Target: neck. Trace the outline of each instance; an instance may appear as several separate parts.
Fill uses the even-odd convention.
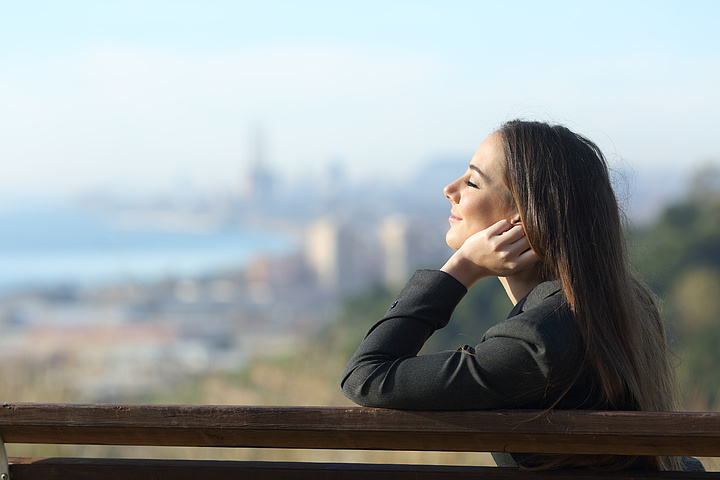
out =
[[[498,277],[513,305],[517,304],[519,300],[526,296],[529,292],[543,281],[538,269],[532,268],[511,276],[505,277]]]

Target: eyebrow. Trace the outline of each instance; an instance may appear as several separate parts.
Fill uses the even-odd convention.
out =
[[[469,168],[475,172],[482,178],[485,183],[491,183],[490,178],[483,172],[477,167],[471,164],[470,163]]]

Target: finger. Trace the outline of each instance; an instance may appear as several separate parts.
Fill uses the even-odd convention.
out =
[[[505,247],[508,252],[518,256],[518,257],[524,254],[530,254],[536,258],[537,258],[536,253],[532,250],[532,246],[526,237],[523,236],[522,238],[515,242]]]
[[[514,226],[510,228],[510,229],[495,236],[495,245],[499,248],[510,249],[516,242],[520,241],[525,237],[524,232],[521,226]]]
[[[526,267],[536,263],[540,260],[532,249],[529,249],[518,255],[516,260],[519,266]]]
[[[525,233],[524,230],[520,224],[514,225],[503,233],[502,234],[505,239],[510,242],[514,242],[520,239],[525,237]]]
[[[489,236],[500,235],[509,230],[514,226],[506,219],[503,219],[486,228],[485,231]]]

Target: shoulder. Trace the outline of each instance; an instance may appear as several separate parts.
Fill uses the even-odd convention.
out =
[[[523,341],[542,351],[544,356],[553,357],[557,359],[581,354],[581,341],[570,310],[558,282],[545,282],[539,285],[517,304],[506,320],[492,327],[485,333],[483,340],[501,337],[512,337]]]

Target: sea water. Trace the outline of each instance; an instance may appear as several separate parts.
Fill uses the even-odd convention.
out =
[[[112,216],[95,214],[79,208],[42,206],[38,207],[0,211],[0,290],[5,292],[25,288],[49,287],[59,285],[89,286],[129,281],[146,282],[170,276],[188,277],[244,267],[257,253],[278,254],[291,250],[294,243],[291,238],[276,233],[252,231],[239,225],[218,224],[211,228],[182,228],[181,224],[174,223],[175,228],[169,229],[162,225],[149,223],[132,225],[114,220]]]

